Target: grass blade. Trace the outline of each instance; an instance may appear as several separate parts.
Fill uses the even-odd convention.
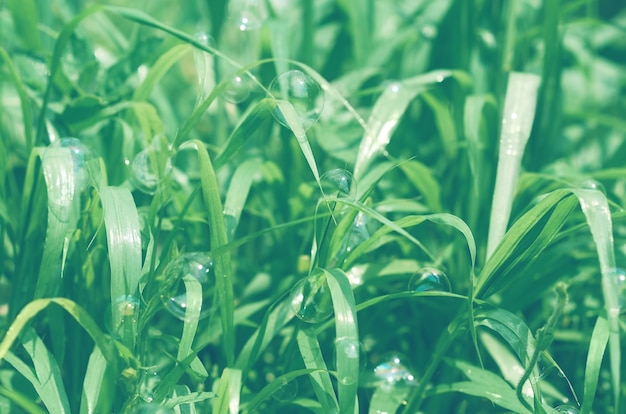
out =
[[[98,347],[95,347],[90,356],[85,374],[83,385],[83,391],[81,401],[80,414],[89,414],[96,413],[98,409],[103,409],[103,407],[98,407],[98,402],[101,397],[101,393],[104,388],[104,384],[107,365],[106,359]]]
[[[595,397],[602,362],[610,335],[610,331],[609,322],[604,317],[599,317],[596,322],[591,338],[585,368],[584,386],[583,403],[581,407],[581,414],[586,414],[591,413],[593,404]]]

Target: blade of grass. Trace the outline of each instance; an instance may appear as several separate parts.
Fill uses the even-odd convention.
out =
[[[149,98],[150,94],[154,88],[161,80],[174,64],[178,63],[184,56],[192,52],[192,46],[188,44],[180,44],[172,47],[161,55],[148,72],[144,80],[135,90],[132,99],[134,101],[145,101]]]
[[[31,398],[21,394],[15,390],[6,388],[0,384],[0,396],[6,397],[6,398],[25,411],[30,414],[45,414],[48,412],[32,401]],[[10,406],[5,406],[3,403],[0,408],[8,410]]]
[[[178,348],[177,360],[182,361],[192,354],[192,347],[196,333],[202,305],[202,288],[200,282],[194,277],[190,275],[185,275],[183,279],[186,293],[186,302],[185,315],[183,327],[183,331]],[[208,374],[202,363],[198,358],[194,358],[194,360],[190,363],[190,367],[199,375],[203,378],[207,378]]]
[[[80,412],[82,414],[89,414],[97,412],[98,406],[98,402],[101,397],[101,393],[103,389],[107,367],[107,363],[105,358],[101,351],[98,347],[94,347],[88,361],[83,384]]]
[[[241,370],[228,368],[225,368],[219,381],[217,392],[217,396],[214,402],[213,414],[237,414],[239,411],[239,406],[241,383]]]
[[[598,317],[593,331],[591,336],[585,368],[584,385],[583,403],[581,407],[581,414],[586,414],[591,413],[593,404],[595,397],[602,362],[610,335],[610,328],[608,320],[602,317]]]
[[[20,101],[20,105],[22,113],[22,119],[24,131],[24,135],[26,142],[26,153],[30,154],[32,150],[34,141],[33,134],[33,118],[28,96],[25,89],[24,85],[14,64],[6,50],[0,46],[0,57],[6,65],[13,84],[18,94]]]

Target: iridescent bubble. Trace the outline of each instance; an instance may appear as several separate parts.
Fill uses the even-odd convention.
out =
[[[354,338],[348,337],[337,338],[335,342],[335,356],[334,360],[339,382],[345,385],[353,384],[357,382],[359,378],[359,375],[365,359],[363,348],[359,341]]]
[[[344,198],[356,194],[356,183],[351,172],[344,169],[336,168],[325,172],[320,178],[322,189],[324,195],[340,198]]]
[[[426,267],[415,273],[411,278],[409,282],[409,291],[419,292],[432,291],[436,291],[451,292],[451,286],[448,278],[445,273],[438,269],[429,267]]]
[[[187,320],[188,296],[185,283],[185,278],[189,276],[196,280],[200,284],[202,297],[199,319],[207,318],[213,310],[213,300],[215,289],[215,279],[212,259],[204,253],[198,252],[189,252],[181,255],[167,265],[164,271],[166,288],[166,292],[161,295],[161,299],[167,310],[176,317],[182,320]]]
[[[263,24],[267,18],[267,13],[263,0],[235,0],[230,2],[229,11],[230,17],[240,31],[247,31],[259,29]]]
[[[125,295],[116,299],[114,303],[107,308],[105,322],[105,326],[109,333],[116,337],[125,337],[124,332],[136,332],[140,303],[139,299],[131,295]]]
[[[162,166],[159,165],[160,158],[163,159],[163,155],[156,151],[151,151],[145,148],[135,156],[131,164],[131,182],[137,190],[147,194],[153,194],[156,192],[158,185],[171,171],[171,161],[168,156],[162,163]]]
[[[563,414],[580,414],[580,410],[576,407],[571,405],[562,405],[555,407],[555,412]]]
[[[329,318],[333,313],[333,307],[331,293],[324,274],[320,270],[299,281],[293,288],[290,295],[291,307],[297,317],[301,320],[308,323],[319,323]]]
[[[415,376],[403,362],[404,357],[399,354],[394,354],[389,355],[379,364],[374,369],[373,376],[375,385],[380,386],[411,385],[417,385],[417,380]]]
[[[77,192],[84,190],[89,183],[90,175],[88,168],[88,162],[95,160],[97,157],[95,153],[86,145],[80,140],[76,138],[68,137],[70,138],[62,138],[51,142],[48,148],[52,149],[59,148],[65,148],[70,150],[73,163],[74,166],[75,182]],[[46,152],[44,156],[49,155]]]
[[[272,398],[280,402],[288,402],[293,400],[297,395],[299,387],[298,383],[296,378],[289,380],[279,378],[274,381],[280,381],[280,385],[278,389],[272,394]]]
[[[324,97],[322,89],[318,83],[309,75],[299,70],[290,70],[279,75],[270,83],[269,90],[272,97],[279,101],[286,101],[291,103],[300,123],[305,131],[309,129],[313,124],[319,120],[324,102]],[[290,128],[289,125],[282,112],[277,106],[273,112],[274,118],[285,127]]]
[[[236,104],[245,101],[249,97],[250,93],[250,88],[249,83],[246,79],[245,75],[237,75],[229,80],[228,84],[224,90],[222,95],[226,101]]]
[[[611,282],[617,294],[620,313],[626,312],[626,270],[619,268],[615,268],[610,272]]]

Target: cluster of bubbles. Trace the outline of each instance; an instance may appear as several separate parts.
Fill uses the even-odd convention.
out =
[[[324,103],[324,95],[320,84],[307,74],[299,70],[291,70],[280,74],[272,80],[269,86],[269,92],[272,98],[279,102],[288,102],[292,106],[298,121],[305,131],[311,128],[312,125],[319,120]],[[288,120],[277,105],[272,113],[275,119],[281,124],[287,128],[291,129]]]
[[[408,287],[409,291],[419,292],[434,291],[451,292],[451,284],[446,274],[441,270],[431,267],[425,267],[416,272],[410,279]]]
[[[367,387],[371,387],[391,389],[391,388],[405,386],[417,386],[418,382],[416,377],[406,363],[406,358],[402,355],[398,353],[390,353],[383,357],[381,360],[368,375],[364,377],[363,385]]]
[[[313,324],[320,323],[328,319],[333,313],[333,307],[331,293],[324,273],[320,271],[316,271],[301,280],[292,288],[290,296],[290,304],[295,316],[304,322]]]
[[[164,282],[167,287],[166,291],[161,294],[161,299],[165,309],[175,317],[184,321],[187,320],[188,297],[184,280],[187,277],[193,277],[199,284],[202,291],[202,300],[200,312],[200,319],[206,318],[212,313],[213,307],[213,301],[215,290],[215,283],[214,266],[212,258],[205,253],[197,252],[189,252],[180,255],[168,264],[164,270]]]

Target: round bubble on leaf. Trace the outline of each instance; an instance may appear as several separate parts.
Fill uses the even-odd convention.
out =
[[[291,104],[296,116],[302,127],[306,131],[319,120],[324,103],[324,95],[320,84],[307,74],[299,70],[291,70],[280,74],[270,83],[269,90],[271,96],[278,101],[285,101]],[[272,113],[275,119],[285,127],[290,128],[289,124],[283,113],[277,105]]]
[[[321,272],[315,272],[299,281],[293,288],[290,295],[290,305],[296,317],[304,322],[313,324],[322,322],[328,319],[333,313],[333,307],[331,293],[325,275]]]
[[[416,272],[411,278],[409,282],[409,291],[418,292],[434,291],[451,292],[451,287],[450,282],[446,274],[441,270],[431,267],[426,267]]]

